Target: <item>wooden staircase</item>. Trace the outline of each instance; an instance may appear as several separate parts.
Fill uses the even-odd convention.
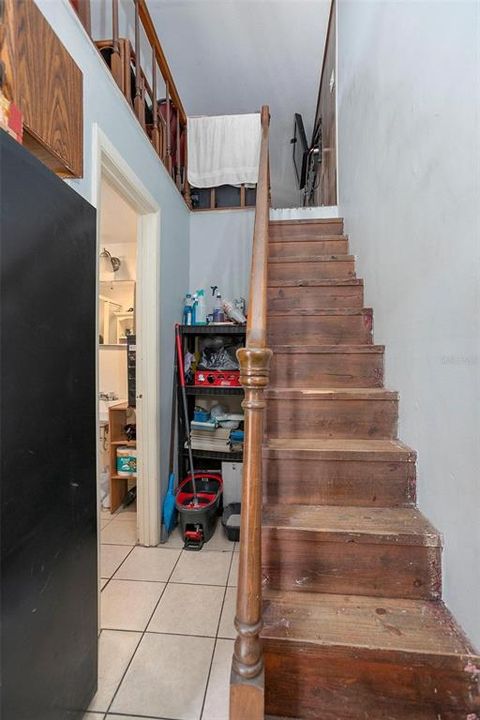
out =
[[[269,715],[324,720],[478,720],[480,716],[480,660],[441,601],[441,536],[415,506],[415,452],[397,440],[398,394],[383,388],[383,347],[373,344],[372,310],[363,308],[363,282],[355,277],[355,260],[349,253],[341,219],[271,222],[269,228],[268,299],[268,341],[273,353],[270,387],[265,393],[267,408],[264,446],[262,548],[263,594],[263,639],[265,659],[265,711]]]

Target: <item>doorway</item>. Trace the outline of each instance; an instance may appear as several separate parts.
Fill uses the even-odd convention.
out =
[[[139,216],[135,209],[102,174],[100,189],[99,224],[98,299],[98,346],[97,350],[99,426],[98,461],[99,475],[97,479],[100,499],[101,541],[106,544],[138,543],[138,528],[136,509],[136,495],[143,478],[137,472],[137,443],[137,439],[136,395],[136,318],[138,231]]]
[[[138,544],[152,547],[160,542],[159,393],[159,257],[159,207],[98,126],[94,130],[94,174],[93,201],[98,210],[97,235],[97,348],[97,392],[98,404],[97,427],[97,460],[99,527],[106,544],[115,545],[118,533],[118,545]],[[113,528],[121,512],[128,521],[132,532]],[[123,504],[130,499],[134,501],[124,509]],[[130,492],[135,487],[136,500]]]

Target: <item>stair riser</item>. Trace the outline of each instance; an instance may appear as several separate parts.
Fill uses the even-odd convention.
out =
[[[269,250],[270,257],[303,256],[327,255],[332,254],[336,255],[343,254],[348,254],[348,240],[344,239],[340,240],[312,240],[308,241],[302,240],[274,242],[270,239]]]
[[[271,223],[269,226],[269,235],[272,240],[296,238],[300,236],[310,239],[315,239],[323,235],[343,235],[343,221],[339,220],[331,220],[327,222],[317,223]]]
[[[301,315],[291,316],[270,316],[268,320],[268,337],[270,345],[311,345],[372,344],[372,320],[371,315],[359,314],[357,315],[337,316],[333,315],[315,316],[305,316]]]
[[[397,437],[398,400],[369,399],[361,400],[325,399],[293,399],[283,400],[268,398],[267,406],[266,434],[268,438],[327,438],[392,439]]]
[[[305,310],[362,308],[364,303],[363,296],[363,289],[362,285],[354,286],[347,285],[345,286],[337,285],[328,287],[319,286],[315,287],[304,286],[300,287],[269,287],[267,291],[268,297],[268,312],[270,316],[276,312],[284,312],[297,308]]]
[[[348,387],[383,387],[383,354],[377,353],[341,353],[287,353],[275,352],[271,363],[270,387],[306,388],[325,387],[335,388]]]
[[[264,642],[265,664],[266,712],[273,715],[320,720],[429,720],[474,720],[475,701],[467,706],[467,697],[478,696],[478,683],[463,670],[469,658],[459,657],[426,656],[392,651],[376,652],[361,648],[341,647],[313,647],[306,644],[265,638]]]
[[[397,462],[334,461],[295,458],[285,459],[279,458],[264,458],[263,487],[263,501],[265,505],[280,504],[300,504],[379,507],[388,507],[411,506],[415,501],[415,463]]]
[[[422,599],[436,599],[440,597],[441,587],[441,561],[440,548],[398,544],[393,537],[389,542],[369,543],[353,533],[306,532],[293,529],[262,527],[262,567],[265,587],[277,590],[290,590],[342,594],[350,594],[353,587],[357,595]]]
[[[330,279],[355,278],[355,269],[353,260],[338,261],[336,260],[326,260],[324,261],[295,262],[269,263],[268,272],[269,281],[276,280],[309,280]]]

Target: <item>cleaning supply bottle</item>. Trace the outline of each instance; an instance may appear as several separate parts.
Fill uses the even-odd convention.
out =
[[[197,324],[196,318],[197,314],[197,309],[198,303],[197,296],[195,293],[192,298],[191,322],[192,326]]]
[[[184,304],[183,315],[183,325],[192,325],[192,297],[190,293],[187,293]]]
[[[225,319],[221,294],[217,292],[216,298],[213,315],[213,319],[214,323],[224,322]]]
[[[195,325],[205,325],[207,322],[206,315],[206,311],[205,290],[201,289],[197,290],[196,297],[195,320]]]

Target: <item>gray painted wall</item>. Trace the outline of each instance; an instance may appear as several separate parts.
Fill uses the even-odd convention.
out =
[[[400,437],[419,452],[418,494],[420,507],[445,536],[444,583],[446,601],[472,639],[480,646],[478,599],[480,595],[480,387],[479,364],[480,338],[480,252],[479,11],[479,2],[381,2],[340,0],[338,11],[338,84],[340,213],[345,217],[354,252],[358,255],[358,273],[366,278],[366,302],[375,308],[375,342],[386,343],[386,379],[389,387],[400,390]]]
[[[231,298],[243,297],[248,301],[254,216],[253,210],[211,211],[192,213],[190,217],[190,266],[189,289],[193,292],[204,287],[207,294],[207,312],[211,311],[212,302],[210,287],[217,284],[223,296]]]

